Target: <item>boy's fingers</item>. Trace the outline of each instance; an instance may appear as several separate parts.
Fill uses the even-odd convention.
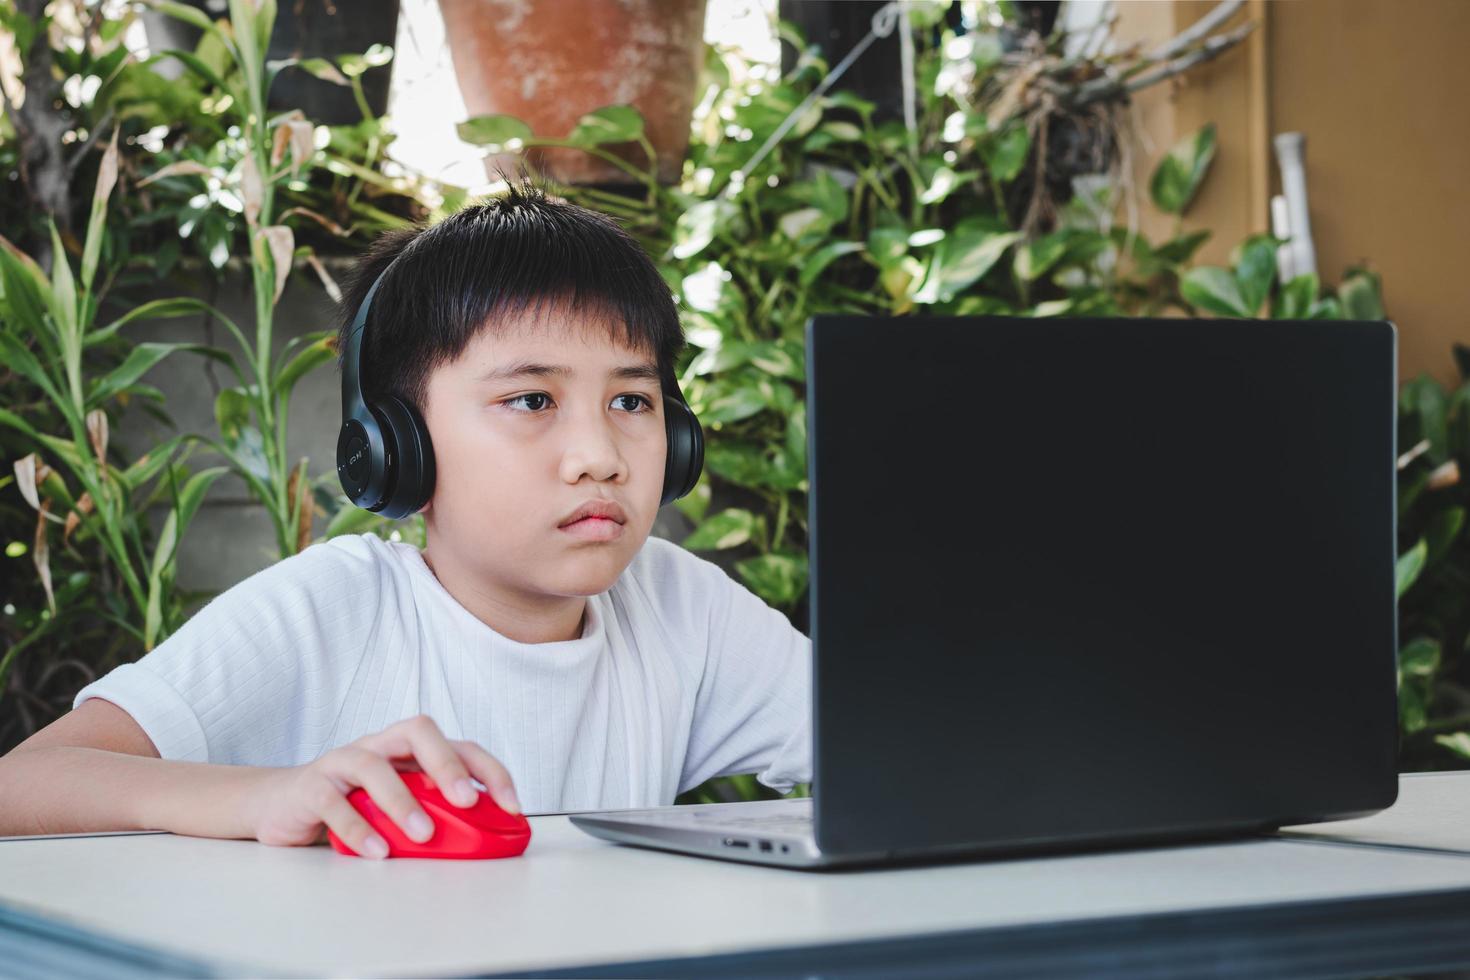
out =
[[[318,817],[345,843],[359,854],[376,859],[387,857],[388,845],[336,788],[327,783],[327,789],[321,791],[315,805]]]
[[[356,764],[356,783],[364,788],[377,806],[393,820],[411,840],[423,842],[432,837],[434,830],[433,822],[414,797],[395,768],[386,759],[363,750],[360,757],[353,757]]]
[[[486,786],[493,799],[507,813],[520,814],[520,806],[510,774],[497,759],[475,741],[457,741],[453,744],[477,779]]]
[[[364,748],[386,756],[412,756],[449,801],[461,807],[471,807],[477,798],[474,789],[468,782],[469,772],[459,755],[429,716],[419,715],[389,727],[382,732],[360,740]]]

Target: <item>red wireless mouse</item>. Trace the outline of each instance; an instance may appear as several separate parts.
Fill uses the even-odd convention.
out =
[[[389,847],[388,857],[417,857],[463,859],[481,859],[511,857],[523,853],[529,843],[531,832],[529,823],[523,815],[506,813],[486,792],[481,791],[474,806],[462,808],[448,801],[423,772],[400,771],[399,775],[434,824],[433,836],[423,842],[413,841],[391,817],[380,809],[364,788],[358,787],[348,794],[347,799],[385,841]],[[329,842],[338,853],[361,856],[346,844],[329,827]]]

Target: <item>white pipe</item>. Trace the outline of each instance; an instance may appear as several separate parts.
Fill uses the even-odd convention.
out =
[[[1283,195],[1273,195],[1270,200],[1270,213],[1272,233],[1277,239],[1290,240],[1290,225],[1287,202]],[[1276,255],[1280,283],[1285,284],[1295,277],[1292,250],[1290,244],[1284,244],[1278,248]]]
[[[1315,251],[1311,235],[1304,158],[1304,136],[1301,132],[1278,133],[1273,140],[1281,173],[1283,191],[1286,199],[1291,235],[1289,247],[1292,251],[1292,267],[1296,275],[1317,272]]]

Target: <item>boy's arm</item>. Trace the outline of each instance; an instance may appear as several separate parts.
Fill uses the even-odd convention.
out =
[[[251,808],[262,782],[271,778],[277,770],[162,760],[145,732],[124,710],[102,699],[91,699],[20,744],[0,760],[0,836],[124,830],[163,830],[204,837],[252,838],[255,824]]]
[[[694,720],[679,788],[680,793],[714,776],[753,772],[761,782],[782,793],[811,779],[811,642],[789,619],[716,565],[706,562],[707,584],[711,594],[707,659],[696,697]]]

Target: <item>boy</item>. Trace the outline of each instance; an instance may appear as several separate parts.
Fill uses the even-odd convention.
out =
[[[779,792],[810,779],[810,640],[718,566],[650,534],[661,496],[666,445],[663,394],[684,339],[670,290],[639,245],[608,217],[548,195],[535,185],[511,183],[504,197],[465,209],[432,227],[384,235],[364,259],[343,303],[342,340],[371,283],[401,255],[377,289],[362,337],[361,372],[365,391],[394,393],[423,416],[437,471],[425,512],[426,548],[357,534],[319,543],[241,582],[209,603],[158,648],[81,689],[71,711],[0,759],[0,835],[147,828],[292,846],[323,841],[328,826],[360,853],[380,858],[387,847],[344,798],[359,785],[413,838],[425,840],[433,830],[396,771],[420,768],[459,806],[474,802],[473,777],[508,811],[542,812],[663,805],[713,775],[752,772]]]

